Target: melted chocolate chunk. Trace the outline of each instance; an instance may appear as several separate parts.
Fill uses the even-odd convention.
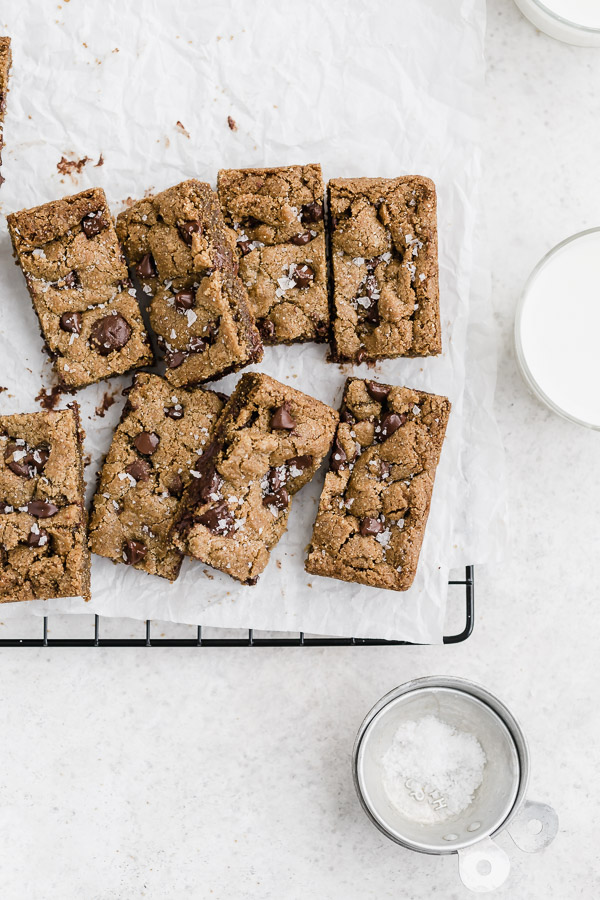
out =
[[[167,368],[172,369],[179,367],[184,361],[187,357],[187,353],[183,351],[179,350],[173,351],[168,351],[165,357],[165,361]]]
[[[208,341],[203,337],[195,335],[189,339],[188,346],[189,351],[195,353],[203,353],[206,349],[208,345]]]
[[[59,507],[52,503],[40,500],[29,501],[27,505],[27,510],[29,514],[38,518],[48,518],[54,515],[59,511]]]
[[[390,475],[391,469],[391,465],[388,461],[380,460],[380,474],[382,479],[386,479]]]
[[[170,478],[168,485],[169,494],[178,498],[180,497],[183,491],[184,485],[183,481],[181,477],[178,473],[174,473]]]
[[[317,337],[326,338],[329,332],[329,327],[327,322],[321,320],[316,323],[315,329],[315,333]]]
[[[382,384],[372,381],[366,381],[365,383],[368,394],[374,400],[383,403],[387,398],[391,390],[391,386]]]
[[[50,539],[49,533],[43,528],[38,527],[36,531],[31,530],[26,539],[26,543],[31,547],[48,546]]]
[[[290,414],[288,404],[285,403],[276,409],[271,418],[270,426],[272,430],[283,430],[292,431],[297,424]]]
[[[82,230],[88,239],[89,239],[97,235],[103,230],[108,227],[108,222],[104,219],[101,209],[96,212],[91,212],[84,217],[81,221]]]
[[[364,517],[360,522],[359,528],[361,536],[375,536],[383,531],[383,524],[378,519],[370,517]]]
[[[407,418],[405,414],[388,413],[375,425],[375,436],[382,442],[392,435],[405,423]]]
[[[275,336],[276,330],[274,323],[270,320],[265,318],[257,320],[257,327],[262,339],[266,341],[272,340]]]
[[[77,274],[75,271],[71,271],[62,279],[62,283],[56,283],[56,288],[60,290],[63,289],[71,289],[77,287],[79,284],[79,279]]]
[[[165,409],[165,415],[170,418],[174,420],[178,420],[182,418],[184,414],[184,410],[181,404],[176,404],[176,405],[169,407]]]
[[[323,209],[322,204],[316,201],[311,202],[311,203],[303,205],[301,209],[301,220],[304,222],[312,223],[320,221],[323,217]]]
[[[123,548],[124,561],[129,565],[136,565],[142,561],[147,555],[147,549],[144,543],[140,541],[131,539],[125,541]]]
[[[189,290],[182,290],[174,295],[174,304],[177,311],[183,313],[193,308],[195,304],[195,296],[193,291]]]
[[[297,287],[302,289],[306,288],[314,281],[315,273],[311,266],[304,264],[303,265],[295,268],[291,276],[292,280]]]
[[[222,478],[216,470],[214,462],[214,458],[217,454],[220,448],[218,443],[211,442],[196,462],[194,471],[196,472],[190,487],[191,500],[195,503],[205,503],[212,499],[216,499],[213,495],[217,494],[222,483]]]
[[[314,459],[312,455],[307,454],[294,457],[287,460],[285,464],[289,471],[290,477],[300,477],[291,471],[293,469],[299,470],[300,473],[304,472],[305,470],[313,465]]]
[[[137,275],[141,278],[149,278],[157,276],[157,271],[154,259],[151,253],[146,253],[134,267]]]
[[[350,425],[355,424],[356,421],[354,417],[347,409],[343,409],[340,414],[340,420],[345,423],[350,424]]]
[[[140,481],[144,482],[149,480],[152,469],[151,465],[146,460],[140,459],[136,459],[125,468],[125,472],[133,477],[136,481]]]
[[[347,466],[348,459],[344,450],[339,441],[337,435],[333,444],[330,460],[330,470],[336,473]]]
[[[100,355],[105,356],[124,347],[130,338],[132,331],[131,327],[127,321],[120,313],[109,315],[97,320],[92,327],[90,334],[90,342],[99,353]]]
[[[291,238],[291,243],[297,246],[303,246],[307,244],[313,240],[313,236],[310,231],[306,231],[295,235]]]
[[[289,504],[289,495],[285,487],[283,486],[273,492],[264,496],[262,501],[264,506],[268,507],[273,506],[278,510],[282,510],[287,508]]]
[[[371,324],[377,327],[381,324],[381,318],[377,301],[372,301],[370,307],[365,310],[364,319]]]
[[[240,252],[243,257],[250,253],[252,249],[251,245],[252,241],[241,239],[236,242],[236,245]]]
[[[202,227],[200,221],[196,220],[189,220],[177,226],[181,239],[189,246],[191,246],[194,233],[202,234]]]
[[[356,356],[356,361],[358,365],[362,364],[367,358],[367,354],[365,348],[360,348]]]
[[[232,532],[234,524],[234,518],[226,501],[223,501],[196,518],[196,522],[206,527],[214,534],[226,536]]]
[[[157,434],[150,432],[141,432],[136,437],[133,442],[138,452],[144,455],[152,455],[156,450],[159,444],[160,440],[159,436]]]
[[[81,332],[83,318],[80,312],[74,311],[76,312],[66,312],[61,315],[59,322],[60,327],[63,331],[75,334],[80,334]]]
[[[19,445],[14,442],[10,442],[6,449],[4,459],[7,466],[13,473],[23,477],[31,478],[42,472],[49,458],[50,453],[49,448],[43,445],[35,448],[31,448],[25,445]],[[17,454],[17,459],[13,458],[15,453]],[[20,456],[21,452],[25,455]]]

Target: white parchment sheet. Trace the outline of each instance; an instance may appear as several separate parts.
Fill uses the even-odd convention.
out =
[[[14,60],[5,126],[4,185],[0,192],[0,385],[0,408],[5,413],[34,410],[40,388],[55,383],[22,276],[13,263],[5,215],[94,185],[104,188],[115,215],[126,201],[193,176],[215,183],[218,168],[321,162],[325,176],[424,174],[433,178],[438,187],[443,355],[437,359],[394,360],[354,370],[358,374],[449,395],[453,408],[417,578],[408,593],[388,592],[307,575],[302,566],[316,511],[322,475],[294,499],[288,530],[256,588],[246,587],[187,559],[175,585],[94,556],[91,604],[78,599],[3,605],[2,618],[62,611],[169,620],[206,625],[392,638],[438,643],[442,637],[449,567],[481,562],[501,552],[505,542],[502,451],[492,411],[495,370],[495,343],[480,235],[479,203],[479,139],[484,71],[483,52],[485,5],[478,0],[334,0],[304,3],[266,0],[142,0],[138,3],[75,0],[42,6],[31,0],[3,0],[0,29],[13,37]],[[268,348],[260,369],[335,406],[349,371],[325,362],[326,346]],[[103,419],[94,413],[105,391],[126,386],[131,379],[117,379],[78,392],[92,463],[85,472],[90,489],[124,401],[120,394]],[[68,175],[56,169],[61,158],[89,161]],[[232,375],[217,386],[228,391],[238,378]]]

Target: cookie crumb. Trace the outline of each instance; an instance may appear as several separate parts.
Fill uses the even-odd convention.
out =
[[[100,155],[97,163],[96,163],[94,167],[98,167],[103,166],[105,161],[102,153],[100,153]]]
[[[177,130],[188,138],[190,138],[190,134],[189,133],[185,128],[182,123],[178,120],[176,123],[176,126]]]
[[[231,131],[237,131],[238,127],[236,121],[230,116],[228,116],[227,119],[228,125]]]
[[[91,160],[90,157],[86,156],[78,160],[69,160],[63,155],[56,166],[59,173],[63,175],[67,175],[72,177],[74,173],[80,174],[84,166]]]

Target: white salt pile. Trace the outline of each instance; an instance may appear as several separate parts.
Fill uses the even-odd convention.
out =
[[[403,722],[397,729],[392,743],[383,757],[383,783],[390,800],[408,819],[424,824],[439,823],[456,816],[472,803],[474,794],[482,781],[486,758],[480,743],[473,734],[460,731],[431,714],[420,719]]]

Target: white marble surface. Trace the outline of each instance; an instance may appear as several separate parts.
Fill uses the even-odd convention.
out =
[[[546,250],[570,233],[599,224],[598,138],[600,51],[565,47],[535,32],[508,0],[489,0],[488,130],[485,172],[496,316],[503,335],[497,409],[507,449],[514,540],[511,555],[503,565],[477,570],[477,623],[472,639],[457,647],[296,650],[105,650],[1,651],[2,773],[0,778],[1,894],[8,900],[167,898],[457,898],[472,896],[459,885],[455,858],[431,858],[404,851],[384,839],[366,820],[354,795],[348,762],[354,734],[365,712],[388,689],[410,678],[430,674],[456,674],[484,683],[506,701],[520,719],[530,741],[533,769],[529,796],[555,804],[562,821],[556,844],[539,856],[524,856],[505,837],[499,840],[512,856],[512,874],[498,896],[519,900],[565,900],[597,897],[600,889],[596,828],[600,827],[600,776],[597,769],[600,711],[593,687],[597,663],[600,466],[600,437],[555,418],[528,395],[515,368],[511,325],[518,293],[530,269]],[[579,323],[569,323],[565,299],[565,340],[576,340]]]

